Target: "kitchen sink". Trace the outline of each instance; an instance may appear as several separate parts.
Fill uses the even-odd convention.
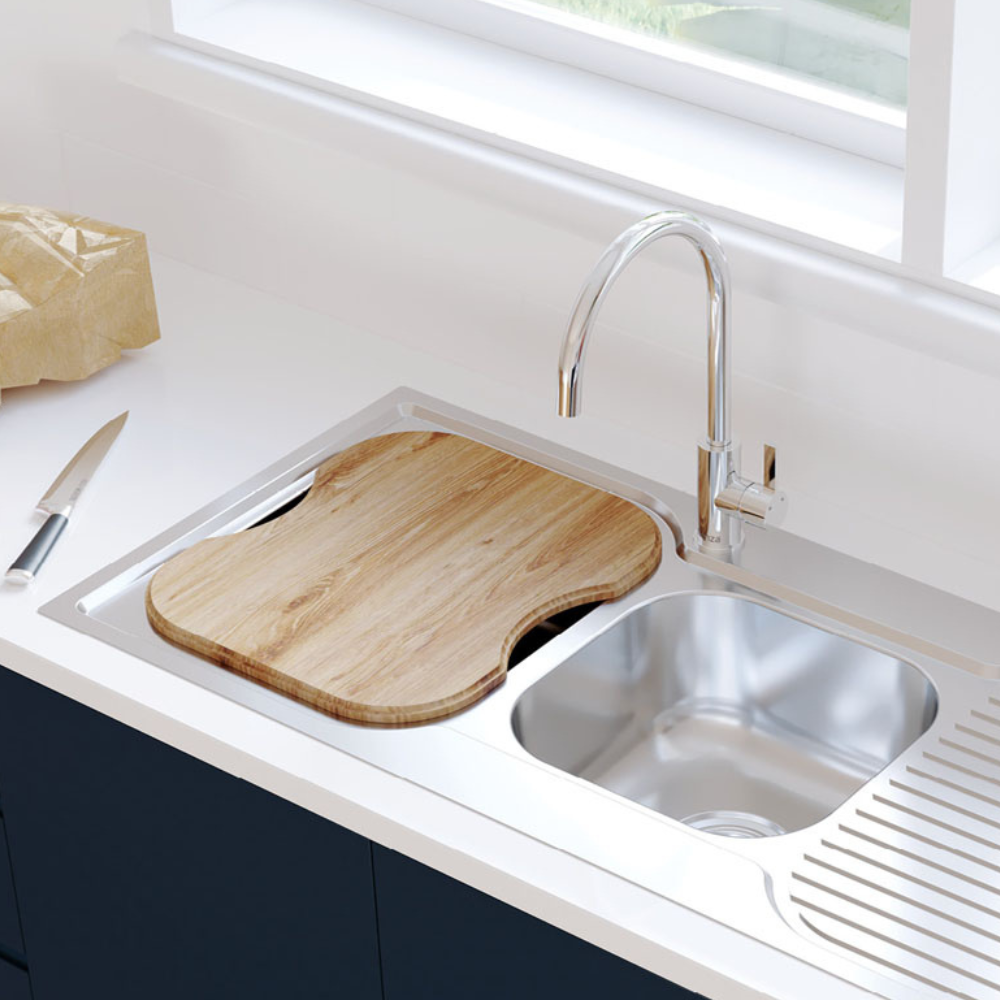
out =
[[[731,564],[684,545],[684,526],[698,523],[694,498],[415,392],[402,388],[336,426],[44,606],[42,613],[494,821],[762,944],[890,1000],[930,996],[995,1000],[1000,990],[995,946],[1000,937],[998,834],[1000,830],[1000,616],[781,531],[746,532],[745,546]],[[242,531],[290,509],[310,489],[317,467],[333,455],[375,435],[415,430],[456,432],[611,492],[641,506],[660,527],[663,559],[651,578],[618,600],[567,610],[522,638],[506,681],[476,705],[443,720],[401,729],[358,726],[318,711],[166,641],[148,623],[144,598],[150,577],[164,561],[205,538]]]
[[[797,831],[827,816],[928,729],[938,706],[934,687],[919,669],[900,659],[816,627],[748,599],[724,594],[674,594],[639,606],[532,686],[517,702],[513,714],[514,733],[525,749],[541,760],[698,829],[731,837],[758,837]]]

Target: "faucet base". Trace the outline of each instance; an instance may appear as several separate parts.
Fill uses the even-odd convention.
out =
[[[739,474],[740,460],[740,446],[732,442],[726,445],[718,445],[706,440],[699,448],[698,475],[699,541],[702,551],[726,560],[742,546],[744,521],[761,527],[780,525],[788,508],[785,494],[769,486],[745,478]],[[770,465],[775,461],[771,448]]]
[[[698,446],[698,486],[699,544],[701,549],[721,558],[727,552],[734,552],[742,546],[743,530],[741,519],[723,510],[717,505],[716,500],[738,476],[741,450],[739,444],[732,442],[722,446],[707,440]]]

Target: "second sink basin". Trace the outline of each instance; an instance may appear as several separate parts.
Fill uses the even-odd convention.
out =
[[[931,726],[937,707],[936,689],[919,669],[903,660],[801,621],[752,600],[723,593],[681,593],[642,604],[528,689],[514,707],[513,724],[518,741],[535,757],[693,827],[722,836],[759,837],[797,831],[826,817]]]

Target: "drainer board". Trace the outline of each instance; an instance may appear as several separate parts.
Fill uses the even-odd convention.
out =
[[[388,434],[361,442],[322,464],[304,501],[277,519],[233,535],[205,539],[168,561],[154,574],[146,594],[147,613],[154,628],[170,640],[329,714],[363,723],[405,725],[444,717],[472,704],[503,681],[511,649],[525,632],[554,613],[583,603],[617,598],[641,583],[656,569],[661,557],[660,530],[651,517],[628,501],[463,437],[433,430]]]

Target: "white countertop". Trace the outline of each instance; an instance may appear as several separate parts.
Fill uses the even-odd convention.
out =
[[[678,463],[662,444],[593,420],[559,421],[550,400],[533,398],[398,344],[347,328],[325,317],[168,259],[153,261],[163,340],[83,382],[5,390],[0,407],[0,526],[0,563],[9,564],[41,522],[32,507],[57,472],[94,430],[125,408],[131,419],[83,500],[71,526],[32,587],[0,586],[0,663],[201,759],[500,898],[713,1000],[858,998],[870,995],[667,900],[36,613],[42,604],[402,383],[663,482]]]

